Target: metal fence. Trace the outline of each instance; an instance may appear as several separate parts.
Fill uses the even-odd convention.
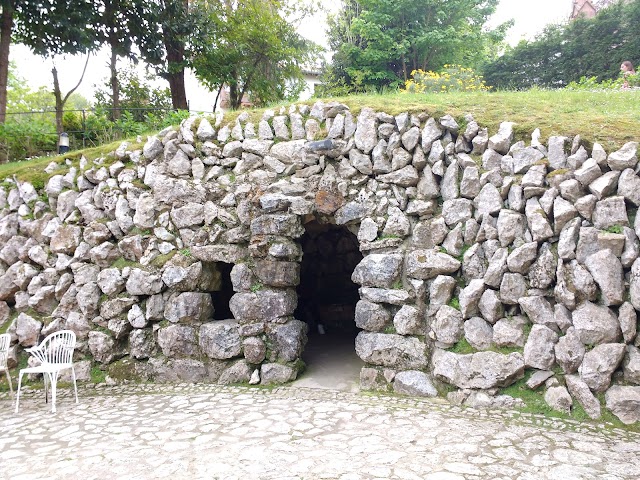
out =
[[[112,121],[111,114],[114,109],[102,108],[74,109],[63,110],[64,131],[68,134],[70,150],[81,149],[107,143],[146,132],[162,126],[163,120],[176,110],[169,108],[120,108],[120,120]],[[32,157],[58,153],[58,139],[55,110],[43,110],[39,111],[7,112],[5,125],[0,125],[0,163],[23,160]]]

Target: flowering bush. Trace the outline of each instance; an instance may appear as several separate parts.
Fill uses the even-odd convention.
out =
[[[445,65],[442,71],[438,73],[432,71],[414,70],[411,74],[413,78],[405,82],[405,91],[411,93],[440,93],[470,91],[488,91],[491,87],[487,86],[482,76],[477,74],[470,68],[466,68],[459,65]]]

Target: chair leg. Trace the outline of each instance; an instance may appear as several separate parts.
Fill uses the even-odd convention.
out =
[[[52,413],[56,413],[56,391],[58,372],[54,372],[50,374],[51,389],[52,399]]]
[[[19,402],[20,396],[21,382],[23,374],[23,373],[21,370],[19,373],[19,380],[17,389],[16,402],[15,413],[17,414],[19,410]]]
[[[12,385],[11,377],[10,376],[8,368],[7,370],[6,368],[5,372],[10,388],[10,389],[11,394],[14,394],[13,390]]]
[[[43,377],[45,394],[45,403],[48,403],[48,388],[47,373],[43,373]]]
[[[72,371],[72,376],[73,380],[76,403],[76,404],[79,403],[78,400],[77,388],[75,370],[73,366],[71,367]]]

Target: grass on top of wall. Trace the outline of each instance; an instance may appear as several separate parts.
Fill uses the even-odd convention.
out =
[[[524,140],[528,145],[532,131],[539,127],[541,131],[541,141],[545,144],[550,136],[559,135],[570,137],[580,135],[584,143],[589,146],[596,142],[600,143],[607,152],[615,151],[627,142],[640,140],[640,91],[580,91],[531,89],[523,92],[502,91],[498,92],[454,92],[442,94],[418,94],[398,93],[353,95],[345,97],[319,99],[324,102],[336,101],[347,105],[355,116],[365,107],[395,115],[403,112],[426,113],[437,118],[446,114],[452,115],[463,128],[465,124],[464,116],[470,112],[481,127],[487,127],[491,136],[496,133],[501,122],[510,121],[515,123],[516,140]],[[74,151],[64,156],[44,157],[26,161],[0,165],[0,181],[9,177],[14,177],[40,185],[51,177],[42,171],[52,160],[63,165],[67,157],[76,163],[83,154],[90,161],[117,149],[121,141],[112,143],[89,149]],[[290,103],[284,103],[264,108],[247,110],[250,120],[257,124],[266,110],[270,109],[279,114],[281,107],[286,114]],[[223,124],[233,124],[241,111],[225,113]],[[312,99],[302,103],[313,105],[317,99]],[[55,173],[64,173],[64,168]]]
[[[515,122],[516,140],[523,140],[528,143],[534,130],[540,127],[543,144],[550,136],[559,135],[570,137],[578,135],[589,145],[598,142],[609,152],[619,149],[626,142],[640,140],[640,91],[580,91],[531,89],[527,91],[469,92],[459,92],[424,94],[395,93],[351,95],[351,96],[319,99],[324,102],[335,101],[346,104],[356,116],[364,106],[393,115],[408,112],[417,114],[424,112],[437,118],[446,114],[452,115],[460,124],[464,124],[464,116],[469,112],[482,127],[488,127],[490,135],[497,133],[500,122],[507,121]],[[252,121],[257,122],[264,111],[270,109],[278,112],[281,106],[288,112],[288,102],[276,106],[248,111]],[[231,112],[225,116],[223,123],[233,123],[240,112]],[[317,100],[312,99],[303,103],[311,105]]]
[[[91,161],[102,157],[106,159],[100,166],[108,166],[116,162],[116,157],[108,155],[115,151],[124,140],[130,144],[129,149],[131,150],[143,148],[144,143],[137,143],[135,137],[134,139],[122,140],[94,147],[81,150],[75,150],[62,155],[40,157],[24,161],[0,164],[0,184],[5,180],[14,178],[31,183],[38,190],[42,189],[50,178],[55,175],[63,175],[68,172],[70,167],[67,163],[68,160],[73,166],[78,167],[80,160],[82,156]],[[53,173],[49,174],[43,170],[52,162],[57,163],[59,167]]]

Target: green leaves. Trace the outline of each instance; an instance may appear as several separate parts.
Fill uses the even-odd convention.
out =
[[[329,74],[330,81],[338,85],[351,84],[353,91],[379,90],[384,87],[398,87],[408,79],[412,71],[417,69],[436,70],[448,63],[463,63],[467,66],[477,66],[494,44],[500,41],[504,34],[504,27],[489,32],[483,29],[484,22],[495,9],[498,0],[348,0],[339,15],[330,20],[330,44],[337,49]]]
[[[302,66],[312,63],[316,50],[312,44],[297,34],[293,25],[286,20],[284,14],[291,6],[276,0],[245,0],[230,4],[222,0],[214,1],[201,0],[193,5],[201,21],[190,40],[192,52],[191,63],[198,79],[214,91],[225,85],[230,86],[231,108],[238,108],[244,94],[249,95],[253,103],[259,105],[285,99],[296,95],[302,80]]]
[[[91,0],[76,0],[72,2],[56,0],[35,0],[26,2],[16,2],[16,10],[14,34],[16,39],[27,46],[35,53],[43,56],[61,54],[76,54],[96,49],[99,45],[97,33],[93,22],[97,14],[97,4]]]
[[[640,0],[631,0],[627,2],[618,2],[600,11],[594,19],[580,18],[568,24],[548,27],[538,38],[529,42],[524,41],[484,67],[484,74],[489,83],[499,88],[525,89],[534,86],[555,88],[563,87],[572,82],[580,82],[581,77],[595,77],[598,82],[618,77],[620,64],[624,60],[638,60],[637,53],[640,49],[640,37],[638,33],[638,25],[640,21]]]

